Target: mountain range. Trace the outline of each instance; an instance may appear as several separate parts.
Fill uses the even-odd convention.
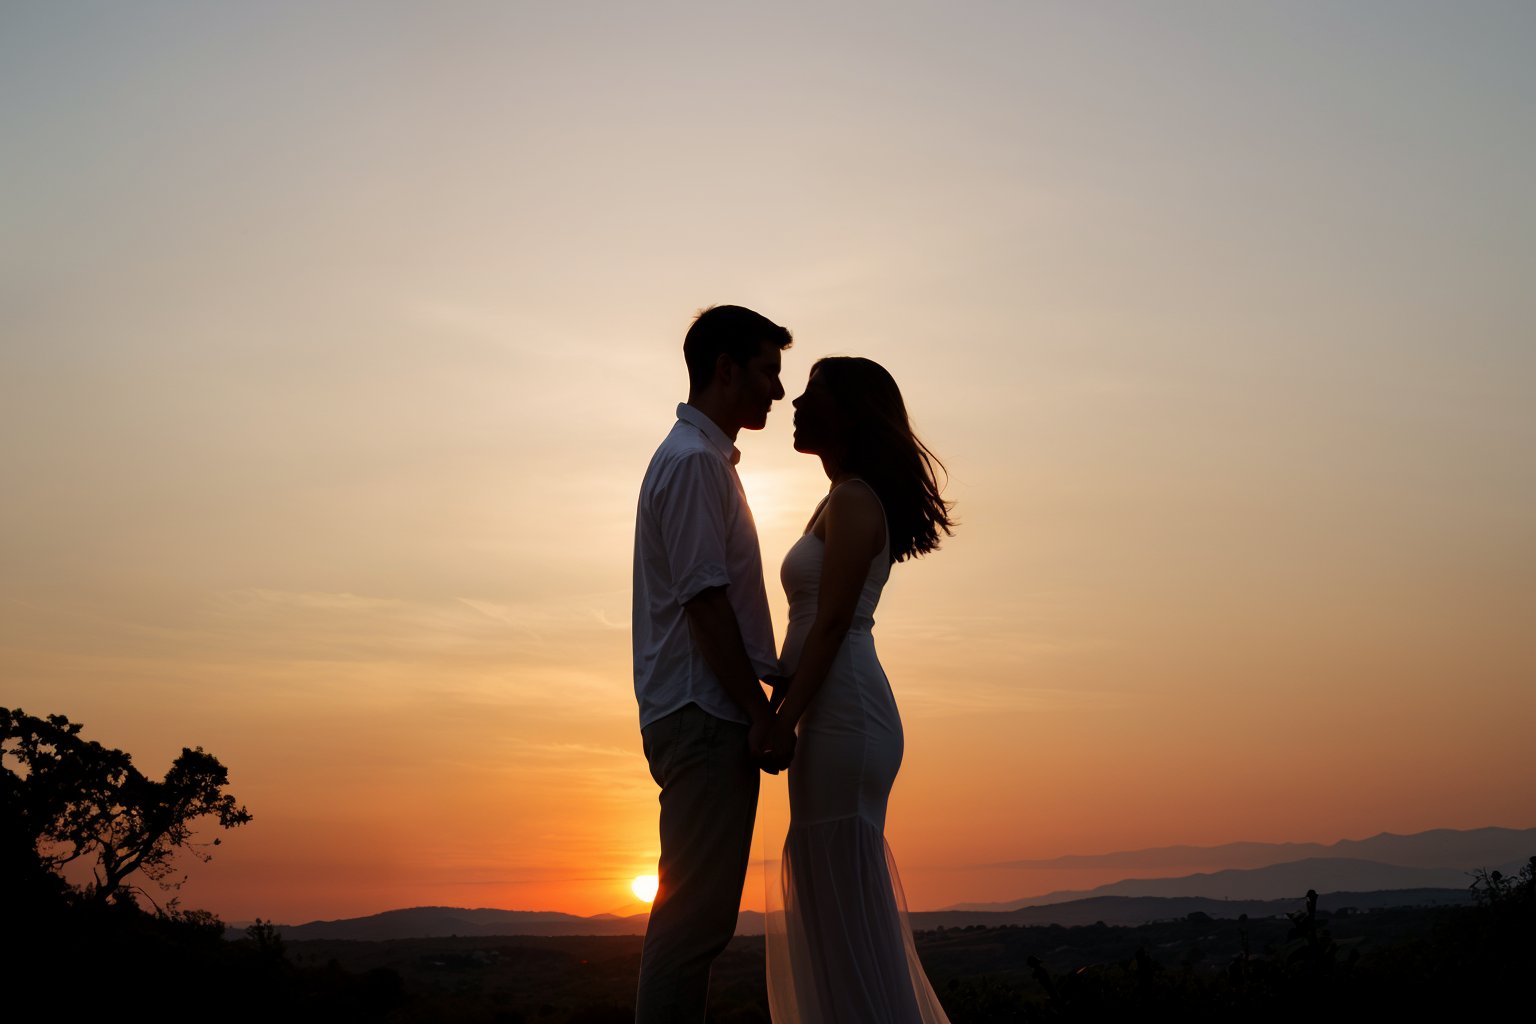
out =
[[[1203,897],[1222,899],[1277,899],[1314,889],[1321,893],[1341,891],[1361,892],[1429,888],[1466,888],[1475,869],[1517,871],[1536,851],[1536,828],[1519,830],[1493,827],[1471,830],[1438,829],[1410,835],[1383,833],[1364,840],[1344,840],[1330,845],[1242,843],[1211,847],[1176,846],[1038,861],[1008,862],[1009,867],[1119,867],[1152,871],[1199,866],[1219,869],[1177,877],[1131,878],[1085,890],[1065,890],[1033,895],[999,903],[964,903],[951,910],[1010,911],[1029,906],[1057,904],[1098,896]]]
[[[963,904],[946,909],[911,913],[911,924],[917,929],[1016,924],[1138,924],[1202,913],[1221,918],[1274,916],[1294,910],[1307,889],[1318,890],[1324,911],[1469,902],[1471,873],[1481,868],[1514,874],[1536,854],[1536,829],[1485,828],[1465,831],[1441,829],[1410,835],[1385,834],[1330,844],[1235,843],[1211,847],[1179,846],[1011,863],[1010,867],[1123,867],[1129,870],[1163,871],[1196,865],[1217,870],[1174,877],[1130,878],[1088,890],[1054,892],[997,903]],[[562,913],[418,906],[359,918],[279,927],[284,938],[371,940],[449,936],[562,935],[627,935],[644,933],[648,914],[580,916]],[[738,935],[763,934],[762,914],[745,910],[738,919]]]
[[[1007,861],[995,866],[1043,868],[1122,868],[1131,870],[1262,867],[1299,860],[1322,857],[1370,860],[1410,867],[1457,867],[1469,870],[1521,857],[1536,839],[1536,830],[1491,827],[1468,830],[1436,829],[1408,835],[1384,832],[1363,840],[1342,840],[1333,844],[1240,842],[1206,847],[1182,845],[1088,855],[1071,855],[1048,859]]]
[[[391,911],[362,918],[278,927],[287,940],[379,941],[456,936],[607,936],[644,934],[648,914],[579,916],[555,913],[436,907],[423,907]],[[1301,897],[1271,900],[1222,900],[1203,897],[1134,897],[1098,896],[1069,902],[1004,911],[949,910],[912,912],[908,918],[916,931],[974,926],[1047,925],[1079,926],[1100,923],[1115,926],[1131,926],[1203,913],[1213,918],[1232,919],[1244,914],[1252,918],[1277,917],[1300,909]],[[1359,911],[1401,906],[1434,906],[1464,904],[1472,900],[1467,889],[1418,889],[1359,893],[1330,893],[1319,897],[1319,908],[1331,913],[1347,908]],[[764,934],[763,914],[744,910],[738,917],[736,934],[747,936]],[[231,929],[232,937],[239,937],[239,929]]]

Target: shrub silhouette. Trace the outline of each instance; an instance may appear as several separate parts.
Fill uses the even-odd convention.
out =
[[[148,778],[135,767],[129,754],[80,737],[82,726],[59,714],[40,719],[17,709],[0,709],[0,838],[0,871],[20,881],[23,904],[132,902],[126,880],[136,871],[167,889],[176,889],[184,878],[174,877],[174,858],[182,851],[206,862],[208,844],[193,843],[194,826],[207,817],[226,830],[251,821],[251,814],[224,790],[229,773],[215,757],[199,748],[184,748],[161,781]],[[93,881],[72,886],[62,876],[66,867],[79,861],[91,865]]]

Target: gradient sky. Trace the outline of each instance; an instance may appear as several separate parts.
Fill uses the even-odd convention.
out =
[[[419,904],[632,912],[627,882],[656,861],[654,789],[640,752],[627,633],[633,509],[640,476],[686,388],[679,344],[693,312],[713,302],[745,303],[793,330],[784,379],[792,397],[819,355],[866,354],[894,372],[921,434],[948,464],[961,529],[934,558],[896,568],[875,632],[908,729],[887,830],[915,910],[1110,879],[997,867],[1001,862],[1174,843],[1321,841],[1435,827],[1536,826],[1536,130],[1536,8],[1524,3],[1010,3],[756,4],[4,3],[0,24],[0,702],[71,717],[157,775],[184,744],[219,755],[254,819],[193,874],[182,898],[233,919],[313,920]],[[826,485],[816,462],[793,453],[787,405],[740,445],[781,630],[776,566]],[[756,846],[771,858],[786,817],[782,780],[768,781]]]

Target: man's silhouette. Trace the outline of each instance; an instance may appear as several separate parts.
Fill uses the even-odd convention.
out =
[[[633,601],[634,674],[645,756],[661,792],[659,886],[646,932],[637,997],[637,1023],[704,1020],[710,967],[734,932],[749,857],[761,768],[783,768],[791,751],[763,751],[774,715],[759,681],[776,673],[776,657],[756,531],[735,467],[740,455],[733,442],[741,428],[762,429],[772,403],[785,395],[779,377],[782,350],[792,344],[789,331],[740,306],[714,306],[698,315],[682,346],[689,376],[689,400],[677,408],[677,421],[652,458],[641,488],[636,517]]]

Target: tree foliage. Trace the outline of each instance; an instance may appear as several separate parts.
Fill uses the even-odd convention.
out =
[[[208,860],[207,844],[194,843],[194,827],[207,817],[224,830],[249,822],[251,814],[225,791],[229,774],[222,764],[200,747],[183,749],[161,781],[144,776],[133,764],[129,754],[80,737],[82,726],[58,714],[39,719],[18,709],[0,710],[0,868],[35,892],[73,893],[78,899],[99,903],[132,900],[125,882],[136,871],[165,888],[176,888],[174,857],[183,850],[201,860]],[[63,881],[65,868],[77,862],[91,865],[93,882],[76,888]]]

